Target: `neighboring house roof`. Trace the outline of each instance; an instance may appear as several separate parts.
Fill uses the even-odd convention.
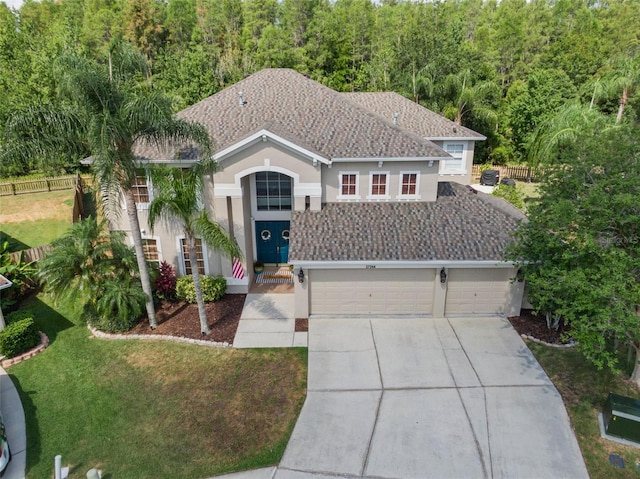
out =
[[[397,125],[420,136],[431,140],[442,139],[463,139],[480,141],[486,139],[486,137],[470,129],[460,125],[394,92],[367,92],[365,93],[343,93],[342,95],[351,101],[375,113],[388,121],[393,122],[396,114]]]
[[[434,202],[402,202],[328,203],[319,211],[292,211],[289,261],[435,261],[463,261],[502,260],[502,256],[518,221],[526,217],[523,213],[502,199],[482,193],[476,193],[457,183],[441,182],[438,186],[438,199]]]
[[[337,158],[449,158],[448,154],[433,143],[414,133],[398,127],[361,106],[350,101],[341,94],[290,69],[264,69],[178,113],[179,118],[199,122],[207,128],[215,144],[215,151],[220,152],[263,130],[268,131],[326,159]],[[174,154],[168,151],[160,152],[152,145],[140,144],[134,149],[137,156],[150,160],[164,160],[173,158]],[[194,155],[194,151],[182,151],[180,157],[187,160]]]

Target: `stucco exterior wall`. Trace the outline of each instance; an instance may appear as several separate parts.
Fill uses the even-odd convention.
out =
[[[378,199],[367,199],[370,194],[370,174],[375,173],[388,173],[389,177],[388,183],[389,193],[389,201],[407,201],[398,198],[402,173],[418,173],[418,197],[410,201],[435,201],[437,197],[438,167],[438,162],[434,161],[430,168],[427,161],[414,162],[410,161],[405,162],[391,161],[382,162],[381,167],[377,161],[352,163],[334,162],[330,168],[326,165],[322,165],[323,202],[331,203],[341,201],[359,201],[363,202],[374,201],[382,201]],[[349,172],[358,173],[358,200],[343,200],[339,198],[340,180],[340,174]]]
[[[214,176],[214,195],[221,197],[241,197],[243,193],[241,186],[242,179],[259,171],[271,171],[289,175],[292,179],[294,202],[294,209],[304,209],[306,203],[305,199],[309,196],[312,207],[319,209],[321,194],[321,171],[320,164],[303,155],[268,139],[253,144],[231,156],[220,160],[220,167]]]
[[[235,175],[251,168],[276,167],[282,168],[296,173],[301,183],[320,183],[320,167],[314,167],[312,161],[291,150],[272,141],[256,143],[228,158],[221,160],[219,164],[220,168],[214,175],[214,182],[219,183],[235,183]]]
[[[463,160],[464,170],[461,172],[446,172],[444,162],[441,162],[439,172],[440,181],[450,181],[465,185],[470,184],[472,179],[472,166],[473,164],[475,141],[457,140],[431,140],[439,147],[444,148],[446,143],[460,143],[464,144]]]

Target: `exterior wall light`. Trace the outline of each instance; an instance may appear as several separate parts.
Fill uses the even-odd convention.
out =
[[[304,283],[304,279],[305,275],[303,270],[301,267],[298,274],[298,277],[299,283]]]
[[[442,269],[440,271],[440,281],[442,284],[446,283],[447,278],[447,274],[444,267],[442,267]]]

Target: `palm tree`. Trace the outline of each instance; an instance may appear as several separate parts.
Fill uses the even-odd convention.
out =
[[[640,55],[634,54],[620,54],[613,57],[609,63],[609,71],[605,72],[605,77],[608,82],[609,89],[613,93],[619,95],[619,104],[616,119],[616,124],[621,121],[628,101],[640,82]]]
[[[203,207],[204,175],[215,170],[215,162],[209,159],[194,164],[191,168],[161,167],[150,170],[152,180],[156,194],[149,207],[149,226],[153,229],[158,219],[162,219],[166,222],[170,223],[177,220],[183,224],[185,239],[191,267],[200,321],[202,335],[208,334],[210,330],[208,325],[200,283],[200,275],[197,265],[196,240],[198,236],[208,245],[228,257],[240,257],[241,253],[235,240],[229,237],[223,228],[217,223],[210,220],[207,212]]]
[[[169,147],[196,144],[205,156],[210,152],[210,140],[207,131],[200,125],[175,118],[169,100],[146,85],[135,81],[145,77],[140,69],[144,62],[133,62],[130,48],[127,55],[114,55],[119,50],[115,47],[110,53],[108,67],[75,55],[63,56],[56,63],[55,71],[60,93],[60,105],[46,105],[15,112],[8,120],[5,131],[5,139],[0,159],[4,161],[28,161],[61,153],[90,156],[93,172],[97,180],[108,215],[118,215],[122,197],[126,206],[143,291],[147,295],[146,308],[151,328],[157,327],[148,268],[145,259],[133,187],[141,165],[135,155],[135,146],[146,144],[168,151]],[[127,59],[119,63],[118,58]]]
[[[444,84],[444,91],[445,95],[448,99],[443,111],[444,116],[452,120],[459,125],[462,125],[463,119],[466,115],[472,115],[477,118],[485,121],[494,126],[497,124],[497,116],[495,112],[488,104],[492,97],[499,95],[499,88],[493,82],[487,81],[473,84],[471,77],[471,72],[468,70],[464,70],[457,74],[451,74],[446,77]]]
[[[568,102],[553,116],[539,126],[534,132],[532,139],[527,148],[527,163],[529,167],[535,167],[542,163],[549,163],[562,145],[573,143],[584,133],[590,131],[596,131],[596,124],[598,131],[605,131],[613,126],[607,124],[607,118],[597,110],[577,102]]]
[[[90,218],[74,224],[64,235],[52,242],[52,249],[38,264],[38,274],[44,284],[45,288],[56,300],[65,299],[83,307],[90,306],[102,317],[112,321],[113,316],[120,320],[120,324],[129,325],[142,314],[146,297],[141,289],[137,273],[135,253],[123,243],[123,232],[108,232],[106,223]]]

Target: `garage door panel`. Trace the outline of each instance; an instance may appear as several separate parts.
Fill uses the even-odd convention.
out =
[[[445,309],[445,314],[491,314],[502,313],[509,293],[511,271],[507,269],[450,269],[447,282],[447,293]]]
[[[379,314],[395,315],[400,314],[431,314],[432,308],[435,270],[357,269],[359,270],[312,270],[310,276],[311,314],[321,314],[334,315],[343,314],[356,315]]]

